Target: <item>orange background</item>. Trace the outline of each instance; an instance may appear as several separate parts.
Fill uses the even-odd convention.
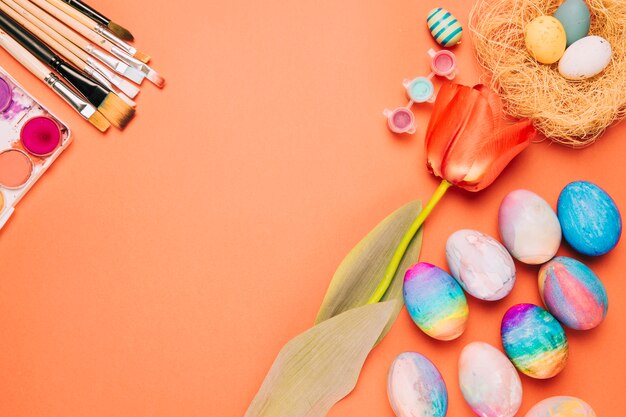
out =
[[[291,338],[310,327],[335,268],[352,247],[387,214],[413,198],[428,199],[438,182],[425,171],[422,143],[430,106],[415,107],[420,127],[414,136],[396,137],[388,132],[381,110],[406,103],[401,79],[429,73],[426,51],[435,45],[423,23],[432,6],[448,7],[465,25],[472,1],[398,0],[241,1],[133,2],[114,0],[93,3],[136,35],[139,48],[154,55],[153,65],[169,82],[162,92],[146,82],[138,101],[138,116],[126,130],[100,135],[2,51],[1,64],[73,129],[75,142],[26,197],[0,235],[0,416],[238,416],[244,413],[280,348]],[[533,145],[515,161],[492,187],[477,195],[452,190],[427,222],[421,260],[445,266],[444,245],[448,235],[460,228],[473,228],[497,236],[497,208],[508,191],[523,187],[537,192],[554,206],[560,190],[571,180],[586,179],[601,185],[626,209],[623,127],[619,125],[588,149],[575,151],[545,142]],[[456,361],[463,345],[479,339],[499,346],[499,321],[510,304],[539,301],[535,268],[519,264],[518,283],[508,299],[489,304],[470,299],[470,327],[460,339],[449,343],[435,342],[418,331],[404,309],[392,331],[368,358],[355,392],[331,410],[329,416],[394,416],[386,400],[386,371],[393,358],[402,351],[416,350],[430,357],[443,373],[450,393],[449,416],[472,415],[458,388]],[[624,243],[607,256],[587,261],[607,286],[611,308],[603,326],[585,333],[568,331],[572,356],[564,372],[548,382],[523,377],[524,399],[520,417],[538,400],[557,394],[582,396],[603,417],[622,416],[626,298]],[[473,85],[480,77],[468,36],[455,50],[462,63],[458,81]],[[572,254],[566,246],[559,253]]]

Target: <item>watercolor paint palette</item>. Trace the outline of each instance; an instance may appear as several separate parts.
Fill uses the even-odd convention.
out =
[[[0,230],[14,212],[16,206],[22,198],[39,179],[71,142],[70,131],[66,125],[53,115],[45,108],[0,67]]]

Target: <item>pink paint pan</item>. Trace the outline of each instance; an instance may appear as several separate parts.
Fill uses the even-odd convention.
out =
[[[54,152],[58,147],[61,141],[62,134],[58,125],[54,120],[46,116],[38,116],[30,119],[23,125],[20,134],[20,139],[23,146],[28,152],[36,156],[48,156]]]

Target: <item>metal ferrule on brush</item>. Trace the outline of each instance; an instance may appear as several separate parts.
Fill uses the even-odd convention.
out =
[[[116,47],[111,47],[111,53],[127,64],[131,67],[136,69],[142,72],[147,75],[151,69],[148,65],[137,59],[129,55],[123,50]]]
[[[51,72],[44,80],[53,90],[84,117],[85,119],[89,119],[96,111],[95,107],[90,104],[76,93],[66,84]]]
[[[137,52],[137,49],[131,45],[130,45],[119,38],[110,31],[104,25],[99,25],[93,29],[96,32],[112,43],[116,45],[128,53],[128,54],[133,55]]]
[[[91,66],[88,66],[82,70],[93,79],[108,89],[112,91],[112,85],[110,81],[102,74]]]
[[[97,58],[105,64],[117,72],[123,74],[128,67],[128,65],[116,58],[105,53],[92,45],[87,45],[86,49],[88,53]]]
[[[121,84],[122,79],[94,58],[88,57],[86,62],[89,66],[96,70],[112,84],[118,86]]]

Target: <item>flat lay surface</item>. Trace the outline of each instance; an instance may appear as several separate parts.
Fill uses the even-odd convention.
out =
[[[390,132],[382,110],[407,103],[403,81],[430,73],[429,48],[439,49],[424,22],[433,7],[446,7],[466,27],[473,0],[373,1],[188,1],[183,4],[163,2],[94,1],[90,3],[134,32],[137,47],[153,56],[153,66],[168,80],[163,91],[145,81],[140,94],[136,118],[123,132],[113,129],[101,135],[1,49],[0,65],[72,129],[73,142],[22,201],[0,235],[0,415],[13,417],[48,416],[242,416],[283,344],[312,325],[334,271],[346,254],[384,217],[409,201],[430,198],[439,182],[426,171],[423,141],[432,103],[415,104],[416,134],[397,136]],[[476,195],[453,188],[426,221],[420,260],[448,270],[445,252],[446,239],[459,229],[474,229],[498,239],[498,208],[505,195],[520,187],[538,194],[555,209],[560,191],[571,181],[588,180],[602,187],[626,213],[625,125],[614,126],[591,147],[575,151],[540,139],[522,152],[489,188]],[[387,395],[387,370],[399,352],[417,351],[438,367],[449,391],[449,416],[472,416],[458,385],[458,360],[463,347],[474,341],[486,342],[501,350],[500,325],[504,313],[516,303],[542,305],[537,283],[539,266],[516,262],[517,276],[512,293],[498,302],[480,301],[468,295],[469,318],[462,337],[449,342],[432,340],[418,329],[404,308],[388,336],[369,354],[355,390],[327,415],[394,417]],[[621,417],[626,311],[625,242],[604,256],[592,258],[577,254],[564,241],[557,254],[581,260],[594,271],[606,288],[610,306],[604,323],[589,332],[566,329],[570,357],[564,370],[552,380],[535,380],[520,374],[524,392],[519,417],[546,397],[561,395],[580,397],[602,417]],[[451,49],[459,58],[456,82],[475,85],[481,77],[467,29],[461,43]],[[433,79],[437,91],[443,79]]]

